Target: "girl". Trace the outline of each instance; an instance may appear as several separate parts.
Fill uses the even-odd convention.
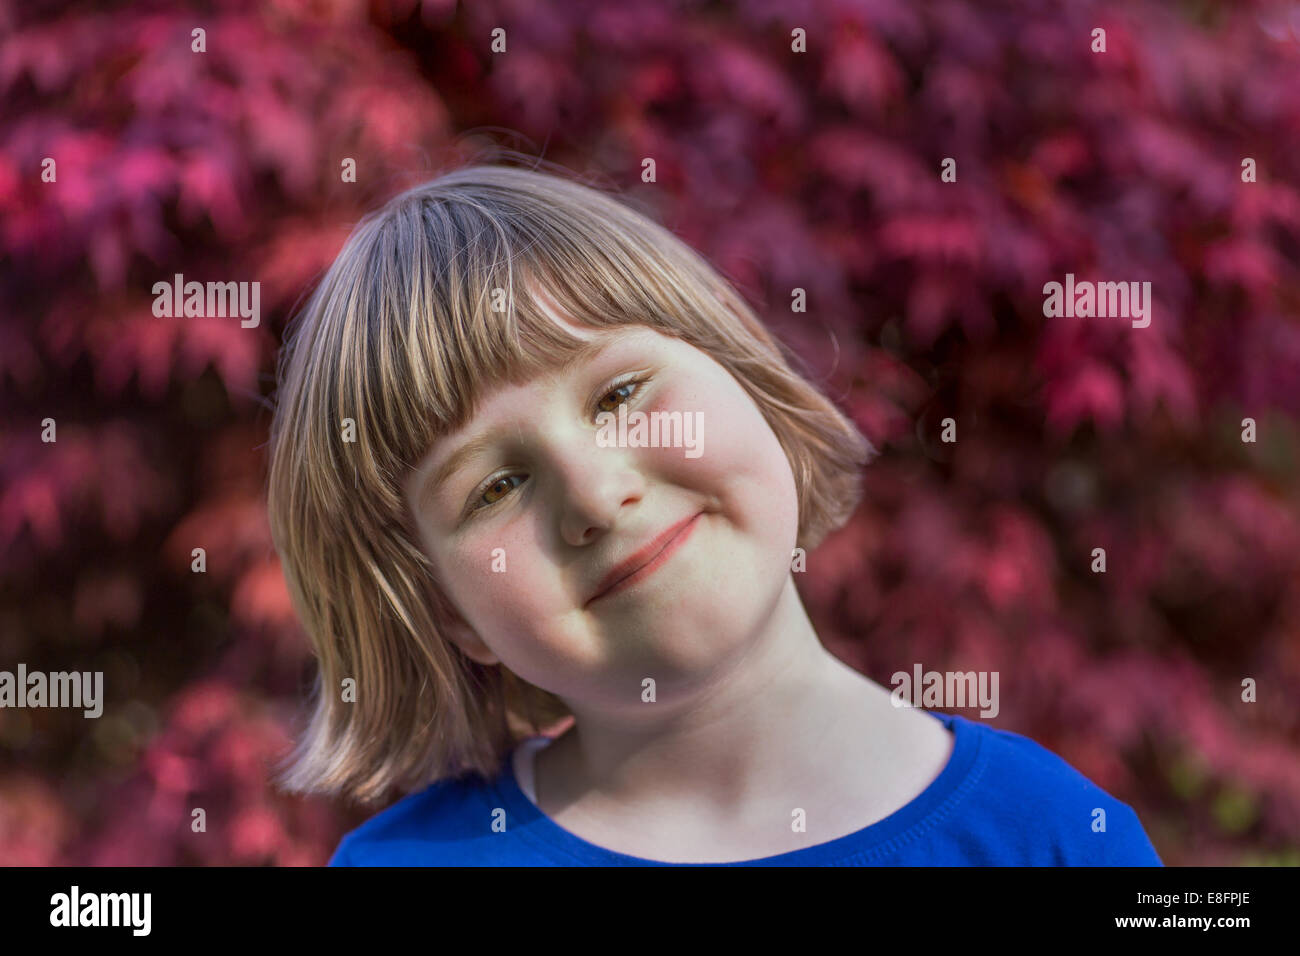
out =
[[[269,516],[290,589],[320,664],[312,717],[281,783],[289,789],[379,801],[393,788],[411,793],[343,838],[332,865],[817,864],[1161,864],[1134,813],[1031,740],[956,716],[897,707],[889,692],[840,662],[823,648],[795,588],[791,555],[812,549],[854,511],[871,445],[821,392],[792,369],[793,359],[728,283],[671,233],[601,192],[559,175],[505,166],[467,166],[399,195],[359,224],[300,315],[285,347],[271,447]]]

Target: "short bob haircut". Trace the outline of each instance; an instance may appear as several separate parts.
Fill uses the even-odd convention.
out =
[[[571,715],[560,698],[517,677],[502,665],[475,663],[446,638],[450,624],[463,621],[435,579],[402,491],[405,480],[438,437],[468,422],[485,393],[500,383],[519,384],[561,363],[583,343],[548,318],[533,294],[538,288],[576,324],[596,328],[639,324],[688,342],[723,365],[753,398],[789,458],[798,490],[799,546],[809,550],[848,519],[861,499],[862,467],[876,454],[873,446],[817,387],[791,369],[797,358],[769,332],[733,287],[673,233],[599,189],[561,174],[501,164],[476,162],[409,189],[361,219],[285,334],[271,428],[268,503],[271,530],[291,595],[319,664],[307,726],[276,778],[286,791],[337,796],[368,804],[448,778],[474,774],[494,778],[514,745]]]

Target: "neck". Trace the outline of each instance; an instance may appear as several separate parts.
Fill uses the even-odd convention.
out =
[[[639,708],[616,715],[574,707],[575,725],[538,755],[536,784],[539,798],[560,804],[581,797],[603,805],[662,809],[688,806],[700,814],[730,816],[761,803],[765,794],[779,793],[840,755],[850,756],[879,749],[872,740],[896,725],[898,711],[893,708],[888,691],[849,668],[823,648],[790,577],[764,629],[737,660],[727,662],[689,690],[673,689],[671,700],[640,704]]]

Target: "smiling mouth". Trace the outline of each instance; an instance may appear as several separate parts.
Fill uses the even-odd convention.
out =
[[[654,554],[650,558],[599,591],[587,601],[585,607],[603,598],[637,584],[658,570],[686,542],[704,512],[700,512],[681,524]]]

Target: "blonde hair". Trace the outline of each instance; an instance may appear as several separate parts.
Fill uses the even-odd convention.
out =
[[[545,315],[553,303],[575,323],[598,329],[636,323],[696,346],[727,368],[756,402],[790,460],[798,491],[799,546],[810,549],[849,518],[861,497],[861,468],[876,451],[829,399],[792,369],[793,353],[772,336],[737,292],[699,256],[669,231],[595,187],[534,169],[482,163],[463,167],[401,193],[361,220],[285,335],[271,433],[268,505],[271,528],[292,598],[319,663],[309,722],[276,782],[290,792],[341,795],[367,804],[384,799],[390,786],[406,792],[445,778],[474,773],[490,780],[517,742],[570,715],[562,700],[495,665],[475,663],[446,638],[448,625],[461,619],[435,579],[402,493],[405,479],[438,437],[468,422],[484,394],[499,383],[521,383],[575,355],[583,343]],[[355,702],[341,699],[344,679],[354,678]],[[494,290],[504,290],[505,311],[493,311]],[[345,440],[346,419],[352,419],[354,440]]]

